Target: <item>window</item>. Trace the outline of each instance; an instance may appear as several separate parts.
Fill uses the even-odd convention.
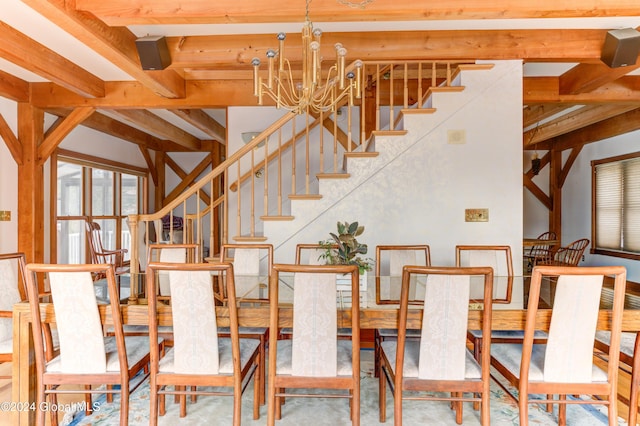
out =
[[[68,263],[73,264],[89,262],[85,230],[85,220],[95,221],[100,224],[103,244],[108,249],[124,248],[130,250],[124,260],[128,260],[131,246],[131,240],[127,222],[127,215],[142,213],[144,207],[143,196],[146,183],[146,170],[139,168],[111,162],[102,162],[96,158],[59,150],[51,167],[55,177],[56,201],[55,205],[56,229],[52,236],[55,240],[56,253],[55,258],[58,263]]]
[[[640,259],[640,153],[625,155],[592,162],[594,196],[593,201],[593,230],[594,252],[599,254],[636,259]]]

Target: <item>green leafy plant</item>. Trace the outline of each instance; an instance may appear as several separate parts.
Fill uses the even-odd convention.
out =
[[[356,237],[360,236],[364,231],[364,226],[359,226],[359,222],[347,223],[337,222],[337,233],[330,233],[331,238],[324,241],[320,241],[319,243],[324,251],[319,257],[325,260],[327,264],[358,265],[361,275],[366,270],[371,270],[373,261],[369,258],[364,258],[359,255],[367,255],[368,248],[366,244],[362,244],[358,242]]]

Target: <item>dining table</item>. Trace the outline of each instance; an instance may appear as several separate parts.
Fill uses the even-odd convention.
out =
[[[31,317],[28,302],[20,302],[13,307],[13,341],[14,353],[12,369],[12,402],[15,407],[25,408],[12,412],[14,425],[30,425],[35,424],[36,376],[33,340],[30,327]],[[499,284],[494,286],[495,300],[492,315],[492,330],[523,330],[525,326],[527,295],[529,276],[513,277],[494,277]],[[385,290],[385,285],[390,286],[393,281],[392,277],[376,277],[371,274],[360,298],[361,304],[359,312],[361,329],[398,328],[398,305],[387,302],[392,293],[391,286]],[[268,327],[270,311],[268,301],[256,304],[256,298],[268,294],[268,279],[256,281],[255,288],[246,290],[243,294],[251,297],[251,303],[240,300],[238,311],[238,325],[249,327]],[[123,324],[136,325],[149,325],[149,308],[140,297],[135,304],[124,302],[120,305]],[[279,282],[281,296],[279,313],[282,327],[293,327],[293,314],[289,298],[294,292],[290,281],[284,279]],[[350,294],[337,295],[338,328],[347,328],[351,326]],[[622,331],[640,331],[640,310],[629,309],[623,313]],[[482,303],[469,303],[468,323],[469,329],[482,329]],[[421,328],[422,310],[420,305],[412,305],[408,311],[407,328]],[[172,326],[171,305],[159,305],[157,309],[158,322],[160,326]],[[539,309],[536,315],[536,328],[548,331],[551,318],[551,309]],[[611,330],[611,311],[604,305],[599,312],[597,328],[603,330]],[[41,302],[40,308],[43,321],[55,323],[53,304]],[[220,326],[229,326],[228,308],[222,305],[215,308]],[[108,305],[98,305],[102,323],[108,325],[112,321]],[[376,304],[376,291],[385,293],[386,303]]]

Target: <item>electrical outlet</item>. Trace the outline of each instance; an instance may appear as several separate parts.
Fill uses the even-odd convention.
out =
[[[11,221],[11,211],[0,211],[0,221]]]
[[[489,213],[488,209],[484,208],[480,209],[465,209],[465,222],[488,222],[489,218]]]
[[[582,255],[582,260],[584,263],[585,259],[585,255]]]

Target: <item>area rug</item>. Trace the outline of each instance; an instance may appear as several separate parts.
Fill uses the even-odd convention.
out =
[[[342,399],[320,398],[290,398],[282,408],[282,419],[276,423],[282,425],[299,425],[304,424],[312,426],[350,425],[348,401]],[[158,425],[230,425],[232,416],[232,397],[199,397],[197,403],[187,403],[187,416],[180,419],[178,405],[174,403],[172,398],[167,398],[167,413],[159,418]],[[408,425],[456,425],[454,413],[447,402],[405,401],[403,405],[403,424]],[[373,354],[371,350],[362,350],[361,405],[361,425],[380,424],[378,414],[378,379],[373,377]],[[491,425],[519,425],[518,406],[496,383],[492,382],[491,389]],[[99,408],[91,415],[86,417],[83,413],[76,413],[70,424],[74,426],[87,425],[119,425],[119,397],[114,398],[114,403],[106,403],[103,395],[96,399]],[[567,425],[592,426],[600,426],[608,424],[605,408],[592,405],[568,405],[567,410]],[[149,409],[149,388],[147,380],[130,396],[129,425],[148,425]],[[252,389],[250,385],[243,396],[242,409],[242,425],[266,425],[267,410],[266,405],[260,408],[260,419],[252,420]],[[552,413],[548,413],[540,406],[532,404],[529,409],[529,425],[557,425],[557,409]],[[464,403],[463,420],[464,425],[480,424],[479,411],[475,411],[470,403]],[[387,391],[387,424],[393,424],[393,403]],[[619,425],[627,425],[620,418]]]

